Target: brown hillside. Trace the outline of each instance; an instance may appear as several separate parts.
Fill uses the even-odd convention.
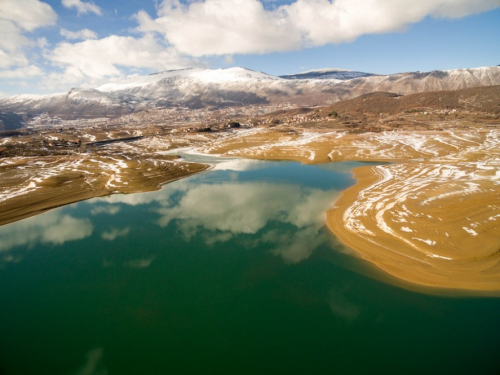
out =
[[[450,91],[440,91],[419,93],[402,96],[393,93],[381,92],[375,92],[370,94],[366,94],[350,100],[338,102],[328,107],[328,111],[335,111],[339,113],[379,113],[394,114],[406,111],[419,111],[430,109],[466,110],[484,112],[494,114],[500,114],[500,86],[489,86]]]

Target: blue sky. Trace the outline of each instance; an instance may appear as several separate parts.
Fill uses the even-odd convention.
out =
[[[306,70],[334,67],[383,74],[411,71],[424,71],[500,65],[500,0],[292,0],[284,1],[262,0],[93,0],[0,0],[0,97],[23,93],[46,93],[66,91],[72,87],[95,87],[103,83],[134,75],[187,67],[222,68],[240,66],[276,75],[289,74]]]

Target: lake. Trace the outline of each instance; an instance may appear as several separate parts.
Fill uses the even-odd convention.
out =
[[[213,170],[165,185],[159,192],[110,196],[69,205],[26,220],[0,227],[0,374],[376,374],[500,374],[500,298],[427,295],[399,287],[373,267],[355,256],[324,227],[324,211],[331,207],[340,192],[355,183],[349,171],[362,163],[335,163],[313,166],[294,163],[194,157],[190,160],[216,162]]]

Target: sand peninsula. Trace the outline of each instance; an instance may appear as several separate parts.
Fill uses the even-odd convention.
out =
[[[147,156],[138,154],[120,155],[88,154],[81,155],[42,157],[33,158],[27,157],[18,157],[5,160],[0,164],[0,225],[6,224],[39,214],[51,209],[68,204],[92,198],[121,193],[136,193],[157,190],[164,184],[205,170],[210,167],[204,164],[188,163],[178,161],[176,156],[166,155],[151,155]]]
[[[368,161],[386,161],[392,164],[364,167],[353,170],[358,183],[344,192],[327,215],[327,225],[340,240],[362,257],[397,278],[422,286],[475,291],[500,292],[500,133],[496,130],[467,130],[411,132],[396,132],[353,134],[338,132],[305,132],[301,133],[255,132],[205,148],[205,152],[270,160],[294,160],[309,164],[345,160]]]
[[[389,163],[353,170],[358,183],[344,192],[327,215],[327,225],[340,240],[363,258],[399,279],[421,286],[488,292],[500,292],[500,132],[495,129],[485,129],[407,132],[403,131],[353,134],[346,131],[327,131],[319,129],[297,129],[290,131],[280,127],[243,129],[223,134],[192,134],[153,136],[124,145],[117,144],[98,152],[60,157],[19,157],[4,159],[0,168],[2,193],[0,223],[4,224],[43,212],[52,208],[89,198],[117,193],[132,193],[159,189],[164,183],[206,170],[210,166],[183,162],[170,153],[187,146],[203,153],[271,160],[293,160],[309,164],[315,164],[333,161],[376,161]]]
[[[335,117],[332,109],[300,109],[268,115],[254,123],[238,129],[206,132],[205,128],[193,132],[190,126],[185,129],[166,130],[160,127],[146,127],[142,130],[143,138],[129,143],[115,143],[87,152],[55,156],[15,156],[0,159],[0,225],[43,212],[49,209],[88,198],[118,193],[131,193],[158,189],[164,183],[206,170],[208,165],[187,163],[172,155],[186,147],[208,154],[271,160],[295,160],[309,165],[337,161],[374,161],[387,163],[354,170],[356,185],[344,192],[327,215],[327,225],[338,238],[360,256],[395,277],[413,284],[445,290],[469,290],[475,294],[500,292],[500,138],[496,99],[474,101],[481,106],[488,104],[488,113],[434,109],[425,112],[395,108],[393,114],[372,114],[367,116],[355,108],[346,115]],[[105,128],[83,136],[88,139],[124,136],[136,130],[122,126],[116,135]],[[25,139],[15,138],[18,150],[33,152],[28,134]],[[353,101],[335,105],[367,105],[369,99],[363,97]],[[376,98],[375,109],[380,108],[380,99],[401,103],[404,98]],[[38,136],[56,138],[61,134],[44,134]]]

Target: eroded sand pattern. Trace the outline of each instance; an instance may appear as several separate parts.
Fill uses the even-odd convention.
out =
[[[427,154],[423,162],[412,162],[364,168],[354,173],[359,183],[343,195],[336,208],[328,213],[328,225],[343,242],[357,251],[365,258],[391,274],[405,280],[422,285],[464,289],[499,291],[500,287],[500,144],[496,130],[491,132],[463,133],[452,132],[429,137],[417,143],[414,152]]]
[[[345,243],[360,253],[362,257],[376,264],[386,271],[402,279],[424,285],[463,289],[500,290],[500,190],[498,184],[500,178],[495,170],[487,169],[480,163],[439,164],[419,163],[400,164],[363,168],[355,172],[358,184],[345,193],[327,215],[329,228]]]
[[[52,208],[90,198],[117,193],[133,193],[145,191],[157,190],[164,183],[205,170],[207,166],[199,164],[178,162],[174,156],[139,156],[135,154],[110,155],[88,154],[39,158],[20,157],[1,160],[0,165],[0,225],[22,219],[45,211]]]
[[[355,135],[343,133],[257,133],[230,140],[211,148],[210,152],[270,159],[290,159],[308,163],[336,160],[391,161],[398,164],[364,167],[354,171],[358,184],[346,191],[336,203],[336,207],[327,213],[329,228],[346,244],[367,260],[400,279],[421,285],[446,288],[494,291],[500,291],[500,139],[497,131],[455,131],[445,132],[426,132],[414,133],[392,132]]]
[[[78,155],[31,158],[21,157],[3,159],[0,165],[0,224],[8,223],[67,203],[118,192],[127,193],[158,189],[163,183],[204,170],[209,166],[178,161],[171,153],[187,148],[202,153],[270,160],[293,160],[308,164],[336,161],[378,161],[395,163],[355,169],[354,174],[359,183],[343,193],[333,209],[327,213],[327,224],[339,239],[364,258],[394,276],[415,284],[452,289],[500,292],[500,137],[497,129],[472,128],[441,131],[397,131],[355,134],[339,130],[276,127],[266,128],[255,127],[220,133],[183,133],[149,136],[135,142],[111,144],[101,151]]]
[[[438,157],[444,157],[456,160],[463,157],[462,153],[466,151],[473,153],[477,148],[480,152],[486,147],[493,148],[497,144],[496,133],[492,131],[456,132],[438,132],[434,131],[420,132],[392,132],[351,134],[345,131],[322,132],[314,131],[271,131],[263,129],[253,129],[234,137],[227,137],[221,140],[214,141],[200,149],[204,152],[229,156],[240,156],[248,158],[258,158],[276,160],[294,160],[309,164],[337,161],[403,161],[419,159],[430,159]]]

